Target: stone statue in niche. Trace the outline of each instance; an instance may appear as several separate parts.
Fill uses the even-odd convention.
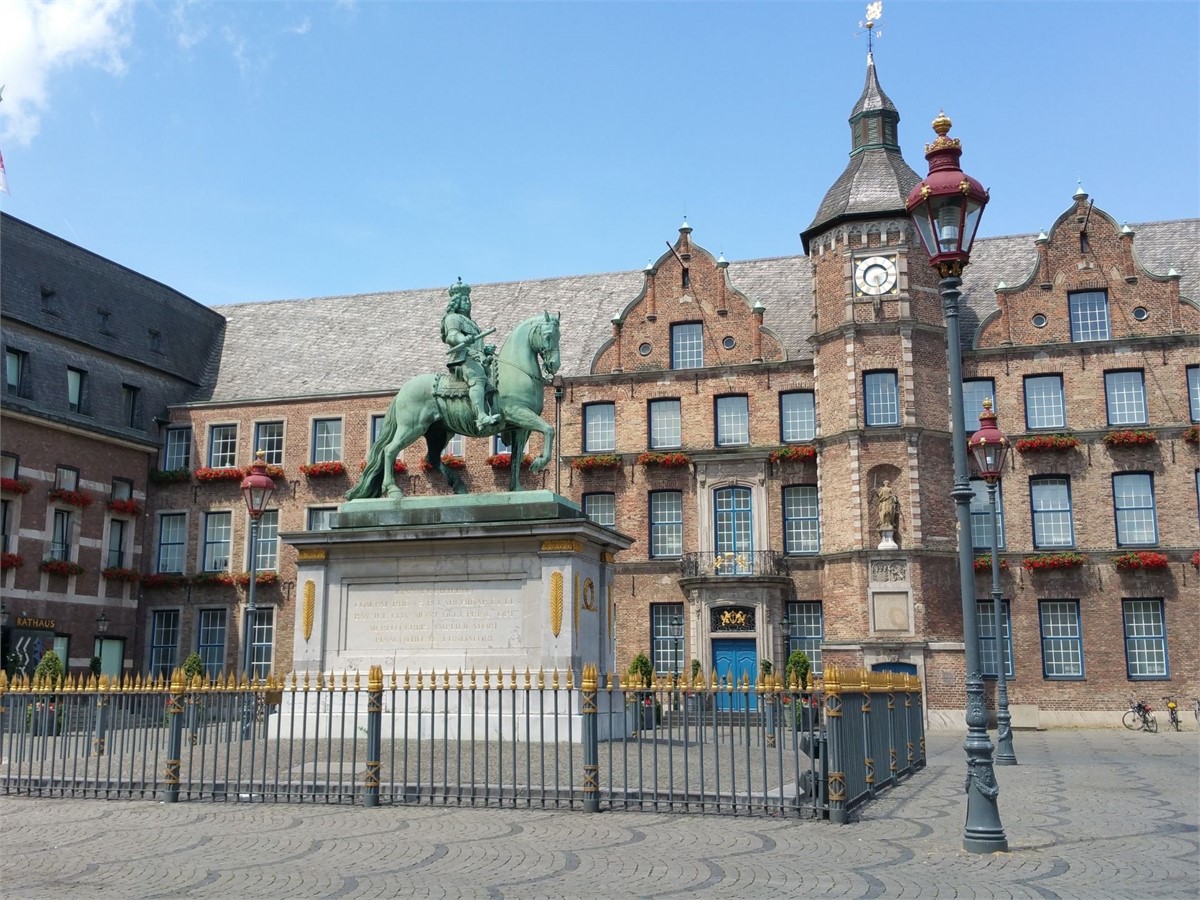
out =
[[[898,527],[899,513],[899,503],[897,494],[890,484],[890,480],[885,479],[875,494],[877,509],[877,518],[881,539],[877,549],[899,549],[895,541],[895,532]]]

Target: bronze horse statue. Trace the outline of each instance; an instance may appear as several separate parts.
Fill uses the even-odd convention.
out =
[[[375,443],[371,447],[361,480],[345,494],[347,500],[400,496],[404,493],[395,482],[394,463],[401,451],[423,436],[427,444],[426,461],[442,473],[456,494],[469,492],[457,472],[442,462],[442,453],[453,435],[484,436],[502,434],[511,451],[510,491],[520,490],[520,468],[529,434],[535,431],[543,435],[542,451],[529,467],[535,472],[543,470],[551,461],[555,429],[540,417],[544,403],[544,388],[559,369],[559,317],[543,313],[519,323],[497,354],[496,389],[492,408],[501,416],[497,423],[483,430],[477,428],[464,383],[455,380],[448,374],[428,373],[416,376],[404,384],[391,403]]]

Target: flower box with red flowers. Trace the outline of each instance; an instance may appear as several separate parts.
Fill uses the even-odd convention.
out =
[[[1200,550],[1193,552],[1192,564],[1195,568],[1200,569]]]
[[[768,456],[771,463],[784,462],[800,462],[814,459],[816,455],[816,448],[810,445],[791,445],[772,450]]]
[[[63,560],[51,559],[44,559],[39,566],[40,570],[49,574],[67,576],[77,576],[83,574],[84,568],[80,565],[76,563]]]
[[[284,480],[286,476],[283,466],[275,464],[265,464],[263,473],[274,480]],[[246,466],[241,469],[241,475],[245,477],[253,473],[253,466]]]
[[[167,470],[152,469],[149,475],[149,479],[152,483],[162,485],[186,483],[190,481],[191,477],[190,469],[184,468]]]
[[[402,459],[397,458],[393,464],[393,472],[400,475],[407,474],[408,471],[407,466]],[[361,460],[358,466],[359,473],[365,471],[367,460]]]
[[[608,470],[620,469],[624,463],[621,456],[617,454],[596,454],[578,457],[572,460],[571,465],[573,469],[581,471]]]
[[[193,584],[200,586],[210,585],[231,586],[235,585],[235,578],[232,572],[226,571],[221,571],[217,572],[204,572],[195,574],[191,580]]]
[[[497,453],[488,457],[486,461],[489,466],[496,469],[510,469],[512,456],[511,453]],[[524,454],[521,460],[521,468],[525,469],[529,468],[533,461],[532,455]]]
[[[61,503],[83,509],[87,508],[93,501],[92,495],[83,491],[75,491],[63,489],[54,489],[48,492],[48,499],[53,502]]]
[[[974,557],[973,565],[976,572],[983,571],[991,571],[991,557],[988,553]],[[1002,570],[1008,570],[1010,566],[1008,560],[1003,558],[999,560],[999,568]]]
[[[1135,570],[1160,569],[1169,567],[1170,562],[1168,557],[1164,554],[1152,551],[1131,551],[1112,557],[1111,561],[1118,570]]]
[[[136,516],[142,514],[142,506],[133,499],[116,499],[108,502],[107,507],[108,510],[115,513]]]
[[[256,585],[261,586],[277,584],[279,580],[277,571],[267,571],[257,572],[255,576],[255,581]],[[234,579],[237,585],[243,587],[248,587],[250,582],[250,574],[247,572],[241,572],[236,575]]]
[[[23,560],[20,555],[13,553],[3,553],[0,557],[0,571],[6,571],[10,569],[17,568],[23,565]]]
[[[344,475],[346,471],[344,463],[340,461],[333,460],[301,465],[300,470],[304,475],[313,478],[334,477]]]
[[[1017,451],[1022,453],[1039,452],[1064,452],[1080,446],[1080,440],[1073,435],[1062,433],[1039,435],[1017,439],[1013,444]]]
[[[5,477],[0,479],[0,492],[8,494],[21,495],[28,493],[30,489],[30,484],[15,478],[9,478]]]
[[[194,474],[197,481],[203,483],[212,483],[224,481],[233,481],[240,482],[244,477],[242,470],[237,467],[201,467],[196,469]]]
[[[1087,561],[1087,557],[1077,552],[1062,552],[1041,554],[1025,557],[1022,562],[1022,566],[1027,572],[1068,569],[1082,567]]]
[[[128,583],[136,583],[140,581],[141,575],[137,570],[119,567],[109,567],[102,570],[103,577],[108,581]]]
[[[681,468],[690,465],[691,461],[688,455],[680,452],[670,453],[662,453],[650,451],[642,453],[638,458],[637,464],[648,467],[673,468]]]
[[[450,469],[461,470],[465,468],[466,463],[463,457],[451,454],[446,454],[441,457],[441,464]],[[434,471],[435,467],[429,463],[428,459],[422,459],[421,468],[422,472],[428,473]]]
[[[1185,442],[1193,446],[1200,445],[1200,424],[1195,424],[1186,429],[1183,433],[1182,437]]]
[[[1157,442],[1157,436],[1154,432],[1143,430],[1133,430],[1127,429],[1123,430],[1112,431],[1105,435],[1104,442],[1107,446],[1115,448],[1135,447],[1152,445]]]
[[[141,584],[143,588],[167,588],[180,587],[186,585],[189,581],[188,577],[180,573],[154,573],[142,577]]]

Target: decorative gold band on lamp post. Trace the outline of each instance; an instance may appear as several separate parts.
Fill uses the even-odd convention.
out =
[[[971,247],[989,194],[980,183],[960,170],[961,142],[948,136],[952,121],[941,112],[931,125],[938,137],[925,148],[930,173],[910,192],[906,205],[921,241],[941,279],[939,285],[947,327],[947,351],[951,409],[954,482],[951,495],[955,502],[958,528],[960,586],[966,670],[966,719],[968,732],[964,745],[967,757],[967,813],[962,847],[969,852],[986,853],[1009,850],[997,803],[999,791],[992,762],[993,747],[988,736],[977,629],[972,548],[970,544],[970,504],[973,494],[969,481],[963,394],[959,306],[962,269],[969,263]]]

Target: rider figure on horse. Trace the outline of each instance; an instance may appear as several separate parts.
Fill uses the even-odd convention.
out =
[[[449,288],[450,299],[441,324],[441,339],[449,346],[447,367],[458,379],[466,382],[471,405],[476,415],[475,427],[482,432],[496,424],[501,418],[490,411],[487,401],[488,378],[487,371],[496,349],[494,345],[482,345],[482,338],[492,331],[482,332],[471,318],[470,287],[460,280]]]

